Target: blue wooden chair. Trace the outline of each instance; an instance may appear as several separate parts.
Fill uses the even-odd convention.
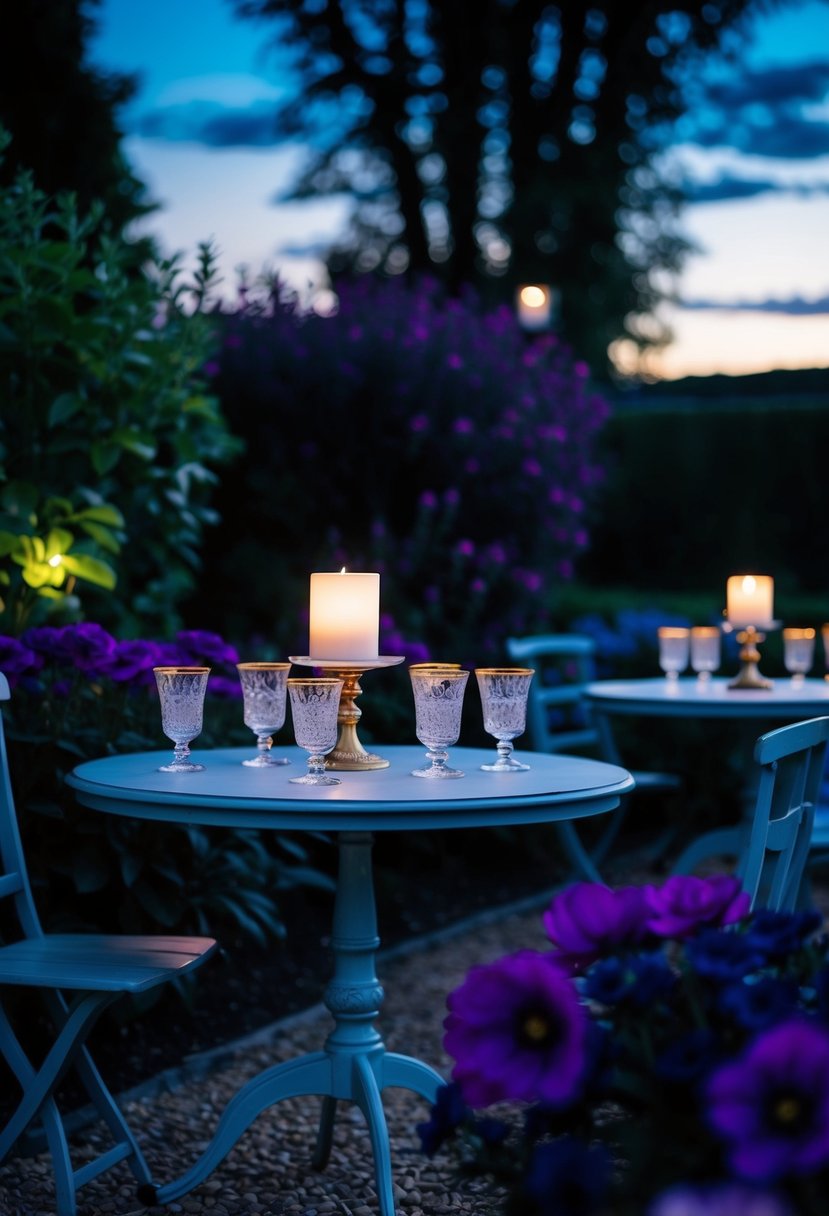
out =
[[[40,925],[25,865],[12,794],[4,736],[0,718],[0,899],[6,901],[6,923],[14,923],[14,931],[0,943],[0,1050],[22,1090],[18,1106],[0,1132],[0,1163],[6,1158],[21,1135],[40,1120],[54,1166],[57,1216],[76,1216],[76,1190],[116,1164],[125,1160],[142,1187],[152,1183],[149,1168],[133,1135],[84,1044],[102,1012],[124,993],[141,993],[186,974],[204,962],[217,946],[210,938],[166,936],[109,936],[93,934],[45,934]],[[114,1141],[114,1146],[81,1168],[73,1168],[64,1123],[55,1098],[55,1090],[69,1069],[73,1067]],[[39,988],[55,1031],[53,1042],[40,1064],[34,1064],[25,1052],[1,998],[5,987]],[[10,698],[7,678],[0,673],[0,702]]]
[[[781,911],[791,911],[804,902],[802,885],[812,843],[815,809],[822,781],[829,739],[829,715],[777,728],[761,736],[755,746],[754,757],[760,771],[757,799],[747,844],[739,861],[738,872],[754,906],[758,905]]]
[[[511,660],[534,666],[536,674],[530,686],[527,709],[527,735],[533,750],[566,753],[588,749],[612,764],[622,764],[612,739],[592,724],[582,694],[585,685],[595,680],[595,642],[590,636],[563,633],[507,638],[506,649]],[[624,818],[624,802],[591,848],[586,848],[573,823],[569,821],[554,825],[566,856],[574,872],[588,881],[604,882],[599,868],[616,838]],[[677,775],[645,771],[633,772],[638,792],[664,793],[677,790],[681,784]]]

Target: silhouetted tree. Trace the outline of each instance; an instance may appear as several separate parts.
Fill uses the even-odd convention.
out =
[[[66,189],[75,192],[82,214],[96,198],[104,202],[109,223],[117,230],[151,209],[143,197],[144,187],[129,169],[120,151],[121,132],[116,119],[116,109],[130,98],[136,86],[132,76],[99,71],[84,61],[86,46],[95,24],[92,12],[101,0],[29,0],[4,7],[0,37],[0,125],[12,135],[0,166],[0,184],[10,184],[20,168],[31,169],[37,186],[50,195]]]
[[[560,291],[563,332],[601,370],[609,342],[626,332],[644,344],[661,336],[652,323],[638,333],[634,314],[650,314],[661,295],[654,272],[677,270],[688,247],[676,228],[678,194],[657,166],[666,131],[685,108],[680,78],[738,19],[752,0],[558,0],[257,0],[231,0],[240,16],[274,18],[279,45],[293,50],[300,90],[280,111],[278,128],[283,137],[310,141],[311,157],[287,196],[295,199],[349,192],[356,200],[351,231],[330,257],[331,268],[438,273],[455,292],[468,282],[501,299],[520,282],[550,282]]]

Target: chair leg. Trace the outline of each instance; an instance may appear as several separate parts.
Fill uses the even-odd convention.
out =
[[[70,1008],[58,997],[48,1003],[57,1020],[58,1034],[40,1067],[36,1069],[23,1050],[4,1010],[0,1004],[0,1043],[5,1058],[23,1089],[23,1095],[15,1111],[0,1134],[0,1161],[4,1160],[25,1130],[38,1118],[42,1121],[53,1165],[58,1216],[77,1216],[76,1193],[79,1187],[123,1159],[129,1162],[140,1181],[149,1181],[149,1171],[135,1141],[83,1045],[88,1034],[102,1012],[120,994],[106,993],[89,993],[79,997]],[[66,1133],[54,1096],[55,1090],[71,1066],[77,1066],[81,1079],[116,1141],[116,1146],[79,1170],[73,1169]]]
[[[563,821],[554,825],[565,853],[574,871],[587,881],[604,884],[604,880],[595,864],[582,843],[571,821]]]

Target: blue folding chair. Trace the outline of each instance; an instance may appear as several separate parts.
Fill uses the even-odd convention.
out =
[[[563,633],[507,638],[506,649],[510,659],[536,667],[536,674],[529,688],[527,711],[527,734],[533,750],[564,753],[586,749],[596,752],[602,759],[617,765],[622,763],[611,739],[592,724],[582,696],[584,687],[595,679],[595,642],[590,636]],[[572,822],[568,821],[554,825],[566,856],[575,873],[592,882],[604,882],[599,867],[618,835],[625,813],[626,798],[591,849],[586,848]],[[673,774],[636,770],[633,774],[638,792],[670,792],[680,788],[680,778]]]
[[[780,911],[791,911],[805,903],[803,882],[812,844],[815,809],[822,781],[829,741],[829,715],[781,727],[761,736],[755,746],[754,757],[759,769],[757,800],[747,842],[738,864],[738,872],[754,906],[758,905]]]
[[[18,1105],[0,1132],[0,1164],[8,1156],[16,1142],[29,1127],[41,1121],[54,1166],[57,1216],[76,1216],[76,1190],[123,1160],[128,1164],[141,1187],[152,1183],[149,1168],[133,1135],[85,1046],[89,1033],[104,1010],[124,993],[141,993],[185,975],[203,963],[217,947],[211,938],[168,936],[117,936],[90,934],[45,934],[40,925],[25,865],[12,794],[4,735],[0,718],[0,898],[10,902],[9,919],[14,921],[13,939],[0,943],[0,1051],[22,1088]],[[72,1067],[114,1140],[114,1146],[80,1168],[73,1167],[64,1123],[55,1098],[56,1088]],[[1,998],[6,987],[39,989],[56,1033],[42,1063],[35,1065],[24,1050]],[[8,680],[0,673],[0,702],[10,699]]]

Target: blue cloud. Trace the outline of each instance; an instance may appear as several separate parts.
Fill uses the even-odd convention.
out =
[[[187,141],[218,148],[237,147],[259,147],[275,145],[278,141],[274,108],[272,104],[260,103],[250,107],[233,108],[210,102],[193,102],[184,105],[164,107],[146,113],[139,118],[136,125],[137,133],[146,137],[162,139],[174,142]]]
[[[701,204],[732,200],[743,200],[767,193],[790,193],[804,198],[829,194],[829,182],[801,183],[786,184],[774,179],[750,179],[724,174],[709,181],[702,181],[687,179],[683,186],[683,196],[688,203]]]
[[[680,301],[680,305],[683,309],[696,311],[715,310],[734,312],[753,312],[772,313],[793,316],[817,316],[829,314],[829,295],[810,301],[796,295],[787,300],[773,299],[749,301],[685,300]]]

